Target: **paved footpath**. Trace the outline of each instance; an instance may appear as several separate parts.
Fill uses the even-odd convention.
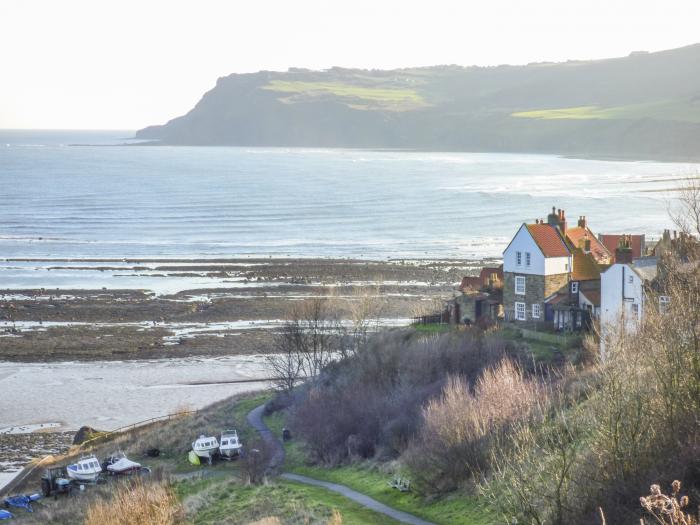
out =
[[[411,514],[395,509],[373,499],[346,486],[291,473],[282,473],[281,477],[288,480],[324,488],[342,495],[373,511],[383,514],[402,523],[413,525],[436,525]],[[265,405],[261,405],[252,410],[247,416],[247,421],[260,435],[273,452],[269,467],[270,473],[276,473],[282,468],[285,456],[283,444],[265,424],[263,418]]]

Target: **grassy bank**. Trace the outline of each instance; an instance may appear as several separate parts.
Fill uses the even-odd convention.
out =
[[[410,513],[440,525],[487,525],[495,522],[496,516],[476,497],[461,493],[449,497],[428,501],[412,492],[401,492],[387,485],[395,475],[393,465],[366,461],[350,465],[328,468],[307,464],[301,443],[294,441],[285,444],[286,457],[285,470],[291,472],[334,483],[342,484],[397,509]],[[266,424],[279,437],[284,424],[284,414],[279,412],[265,418]]]

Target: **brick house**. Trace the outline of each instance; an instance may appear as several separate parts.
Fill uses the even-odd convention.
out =
[[[522,224],[503,254],[504,262],[503,302],[505,319],[509,321],[528,323],[549,323],[559,329],[577,329],[585,327],[592,317],[596,316],[600,308],[600,270],[612,263],[613,257],[607,249],[589,229],[585,217],[580,217],[575,227],[567,228],[567,220],[564,211],[553,208],[546,221],[536,220],[534,224]]]

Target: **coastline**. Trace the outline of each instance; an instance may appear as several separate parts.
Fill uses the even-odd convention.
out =
[[[349,318],[353,302],[367,295],[380,304],[379,318],[383,326],[400,326],[431,302],[451,296],[463,276],[477,273],[483,264],[495,264],[497,260],[442,260],[382,261],[310,258],[205,259],[199,258],[78,259],[12,258],[7,263],[27,262],[26,272],[34,281],[44,283],[43,288],[0,288],[0,362],[114,361],[205,356],[214,357],[259,354],[271,352],[273,332],[282,325],[289,306],[303,299],[326,296],[332,298],[342,318]],[[62,282],[81,283],[83,287],[56,287],[47,283],[60,274]],[[142,289],[122,288],[124,282],[144,284]]]

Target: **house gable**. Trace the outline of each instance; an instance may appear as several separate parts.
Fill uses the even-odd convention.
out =
[[[570,267],[570,253],[563,240],[555,228],[545,224],[523,224],[503,253],[504,261],[503,268],[504,272],[518,273],[536,275],[554,275],[568,272]],[[530,265],[527,264],[527,253],[530,253]]]

